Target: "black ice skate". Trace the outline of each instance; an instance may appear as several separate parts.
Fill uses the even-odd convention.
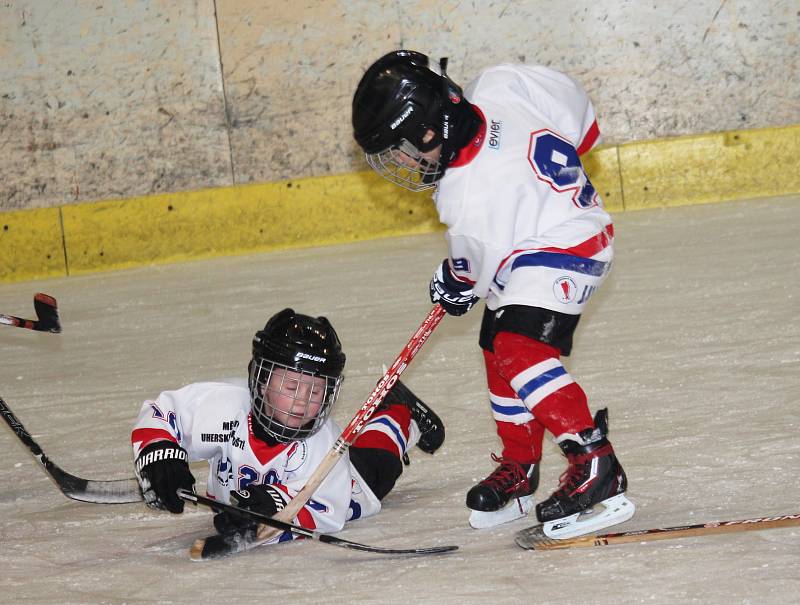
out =
[[[554,539],[580,536],[631,519],[636,507],[623,495],[627,488],[627,477],[606,437],[608,432],[607,409],[599,410],[595,417],[595,429],[588,429],[577,435],[579,441],[568,439],[559,444],[568,461],[568,467],[561,477],[558,489],[547,499],[536,505],[537,518],[544,524],[542,529],[545,535]],[[603,509],[595,511],[596,506]]]
[[[515,461],[497,457],[492,453],[492,459],[500,465],[486,478],[470,489],[466,497],[467,507],[471,509],[469,522],[472,527],[478,529],[491,527],[525,517],[533,506],[533,494],[539,483],[539,464],[522,464]]]
[[[387,394],[381,406],[386,406],[394,404],[402,404],[410,409],[412,418],[416,423],[421,435],[416,445],[424,452],[432,454],[443,444],[445,437],[444,425],[440,417],[426,404],[417,397],[398,379],[392,388]]]

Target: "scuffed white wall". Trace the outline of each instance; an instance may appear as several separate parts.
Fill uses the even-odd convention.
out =
[[[29,0],[0,4],[0,210],[64,204],[75,201],[101,199],[231,184],[231,169],[213,0],[169,2],[106,0],[101,2]]]
[[[344,172],[366,169],[350,137],[350,95],[364,69],[383,52],[403,46],[450,59],[450,75],[465,84],[479,69],[501,61],[522,61],[546,64],[570,73],[586,86],[594,100],[606,142],[617,143],[691,133],[785,125],[800,122],[800,0],[707,0],[656,2],[601,0],[558,3],[540,1],[326,0],[313,1],[241,0],[58,2],[31,0],[0,4],[0,210]]]

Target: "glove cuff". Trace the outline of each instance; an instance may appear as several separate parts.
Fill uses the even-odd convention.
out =
[[[141,471],[148,466],[159,461],[168,460],[182,461],[188,465],[188,455],[185,449],[173,442],[164,440],[151,443],[142,449],[135,462],[135,470],[137,475],[141,477]]]
[[[450,290],[465,293],[472,290],[472,284],[458,279],[453,272],[450,264],[449,259],[445,259],[441,266],[442,278],[443,284]]]

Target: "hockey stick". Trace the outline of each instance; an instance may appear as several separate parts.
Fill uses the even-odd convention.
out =
[[[457,550],[459,546],[445,546],[397,549],[388,548],[366,545],[346,540],[289,523],[284,522],[260,513],[220,502],[203,496],[198,495],[180,488],[177,493],[180,498],[186,501],[224,511],[236,516],[257,521],[267,526],[335,546],[367,552],[383,554],[410,555],[438,554]],[[233,534],[216,536],[221,541],[235,545],[240,534]]]
[[[446,314],[441,305],[436,304],[378,383],[370,395],[343,431],[335,443],[301,491],[279,512],[272,518],[284,522],[291,522],[355,440],[361,430],[411,361]],[[190,555],[193,560],[199,560],[219,557],[250,549],[264,543],[278,533],[274,528],[261,524],[254,539],[247,539],[244,535],[234,549],[225,543],[220,543],[216,536],[205,539],[198,539],[191,548]]]
[[[128,479],[101,481],[79,478],[63,470],[46,456],[41,448],[12,412],[4,400],[0,396],[0,414],[16,435],[28,448],[41,464],[65,496],[72,499],[85,502],[106,504],[140,502],[142,498],[138,482],[135,478]]]
[[[34,297],[34,309],[38,320],[30,320],[8,315],[0,314],[0,324],[40,331],[58,333],[62,332],[55,298],[43,293],[37,293]]]
[[[624,532],[582,536],[565,539],[551,539],[543,534],[539,525],[520,531],[515,540],[518,546],[530,550],[547,550],[599,546],[670,539],[717,534],[762,530],[800,525],[800,513],[774,517],[767,517],[670,527],[639,530]]]

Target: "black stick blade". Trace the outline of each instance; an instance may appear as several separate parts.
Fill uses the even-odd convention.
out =
[[[34,307],[37,319],[35,330],[40,331],[45,331],[53,333],[59,333],[62,331],[57,307],[57,302],[55,298],[43,293],[37,293],[34,297]]]

